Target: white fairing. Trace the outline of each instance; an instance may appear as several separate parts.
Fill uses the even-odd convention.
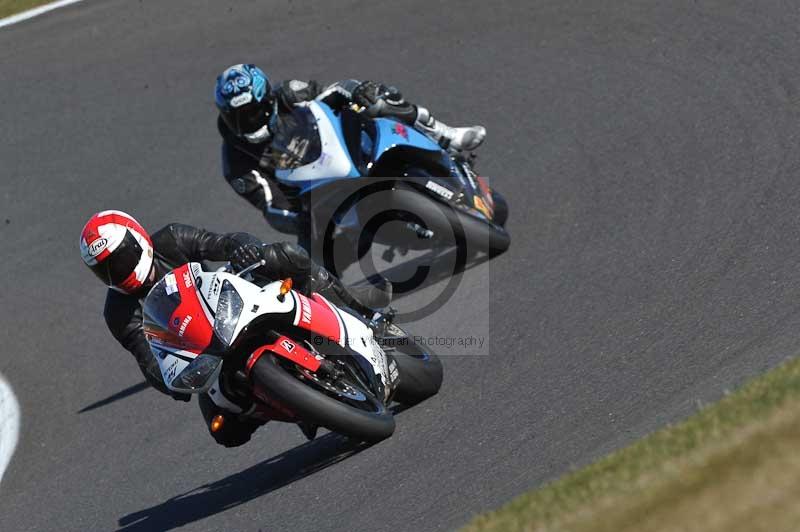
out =
[[[231,339],[235,339],[249,323],[259,316],[270,314],[284,315],[288,322],[298,323],[301,318],[301,307],[298,293],[287,294],[281,302],[278,298],[281,282],[277,281],[266,285],[262,288],[246,280],[226,272],[203,272],[198,264],[192,262],[191,267],[195,288],[211,325],[215,323],[214,317],[208,309],[216,309],[224,280],[230,282],[244,302]],[[349,348],[366,359],[389,391],[390,382],[386,355],[375,340],[371,329],[354,316],[342,311],[325,300],[339,321],[341,336],[340,344],[344,346],[346,337]],[[179,350],[172,346],[163,346],[164,352],[156,340],[149,340],[158,361],[164,381],[171,390],[176,391],[171,385],[172,381],[199,355],[192,352]],[[216,381],[211,389],[219,388]]]
[[[220,380],[221,376],[218,376],[216,380],[207,392],[212,401],[218,406],[230,412],[236,413],[240,413],[244,410],[239,406],[227,399],[221,391]]]
[[[163,380],[171,391],[178,391],[171,384],[174,379],[190,364],[190,362],[177,356],[172,353],[177,353],[193,359],[197,356],[193,353],[185,351],[177,350],[173,347],[164,347],[170,351],[161,351],[158,347],[158,342],[151,341],[151,349],[154,353],[159,364]]]
[[[275,173],[280,180],[290,182],[312,181],[322,179],[347,177],[352,169],[352,164],[346,149],[342,144],[337,133],[328,117],[316,101],[302,102],[298,107],[303,106],[308,108],[313,114],[316,120],[321,143],[321,153],[319,158],[312,163],[289,170],[279,170]]]
[[[389,392],[389,376],[386,355],[375,339],[372,330],[361,321],[349,313],[342,311],[325,299],[321,298],[333,311],[339,321],[340,331],[340,345],[348,347],[367,360],[386,388]],[[302,306],[298,305],[297,315],[293,324],[298,325]]]
[[[365,358],[373,368],[375,372],[380,378],[388,392],[389,388],[389,376],[387,362],[387,358],[383,350],[375,339],[372,330],[355,317],[345,312],[341,312],[340,314],[344,322],[344,326],[347,331],[347,335],[349,343],[349,347]]]

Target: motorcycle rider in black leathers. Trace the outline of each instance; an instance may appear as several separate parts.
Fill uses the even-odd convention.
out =
[[[396,88],[371,81],[343,80],[322,89],[316,81],[286,80],[273,88],[262,70],[251,64],[239,64],[228,68],[216,79],[215,102],[219,111],[218,128],[223,140],[222,150],[223,172],[225,178],[235,191],[262,212],[271,227],[285,233],[297,233],[299,244],[310,251],[307,231],[299,217],[299,208],[275,181],[271,139],[281,122],[296,104],[318,98],[336,110],[354,105],[363,108],[368,117],[391,117],[418,129],[452,151],[469,152],[481,144],[487,132],[482,126],[453,128],[435,119],[427,109],[407,102]]]
[[[365,287],[361,293],[354,294],[337,279],[311,260],[305,250],[291,243],[265,244],[247,233],[218,234],[184,224],[169,224],[150,236],[135,219],[122,211],[103,211],[92,216],[82,231],[80,245],[83,260],[108,288],[104,313],[106,322],[112,334],[122,346],[133,354],[147,382],[153,387],[177,400],[188,401],[191,396],[170,391],[164,384],[158,364],[151,351],[143,331],[141,302],[155,283],[171,270],[187,262],[230,261],[235,270],[242,269],[263,259],[266,263],[260,270],[263,276],[274,280],[292,277],[298,289],[307,293],[318,292],[335,302],[350,307],[366,316],[374,315],[373,307],[382,307],[388,304],[389,293]],[[229,447],[244,444],[262,423],[230,416],[230,412],[241,413],[249,406],[221,391],[224,397],[213,400],[206,394],[200,394],[199,403],[208,428],[215,414],[226,413],[229,418],[222,429],[215,432],[209,431],[217,442]],[[307,436],[312,437],[316,428],[301,427]]]

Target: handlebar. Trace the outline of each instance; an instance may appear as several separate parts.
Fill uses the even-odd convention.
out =
[[[248,266],[237,273],[234,273],[232,262],[228,261],[216,271],[220,272],[224,272],[233,273],[238,277],[242,277],[248,274],[256,269],[266,265],[266,260],[262,259],[261,260]]]

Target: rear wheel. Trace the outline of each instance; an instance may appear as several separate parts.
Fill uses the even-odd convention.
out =
[[[394,418],[382,402],[367,391],[354,378],[345,376],[335,381],[328,381],[304,371],[289,362],[286,366],[276,357],[266,353],[256,362],[251,371],[251,376],[269,395],[296,414],[299,419],[325,427],[332,431],[363,441],[376,442],[389,437],[393,433],[395,426]]]
[[[494,218],[493,220],[498,226],[505,227],[509,212],[508,204],[504,196],[500,193],[492,189],[491,193],[494,204]]]
[[[413,213],[422,220],[429,224],[439,224],[427,228],[433,230],[435,235],[442,235],[446,242],[451,238],[456,238],[454,244],[465,247],[469,257],[480,251],[494,257],[506,251],[510,245],[510,237],[507,231],[498,223],[480,219],[450,205],[432,199],[428,194],[403,183],[398,183],[395,192],[392,197],[391,207],[397,211]],[[505,200],[501,197],[501,201],[504,206]],[[507,208],[503,216],[507,216]]]

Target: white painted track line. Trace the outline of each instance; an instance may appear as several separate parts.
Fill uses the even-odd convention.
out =
[[[1,19],[0,20],[0,28],[18,23],[62,7],[80,2],[81,0],[60,0],[55,2],[50,3]]]
[[[0,482],[4,473],[10,462],[18,441],[20,417],[19,405],[10,385],[0,373]]]

